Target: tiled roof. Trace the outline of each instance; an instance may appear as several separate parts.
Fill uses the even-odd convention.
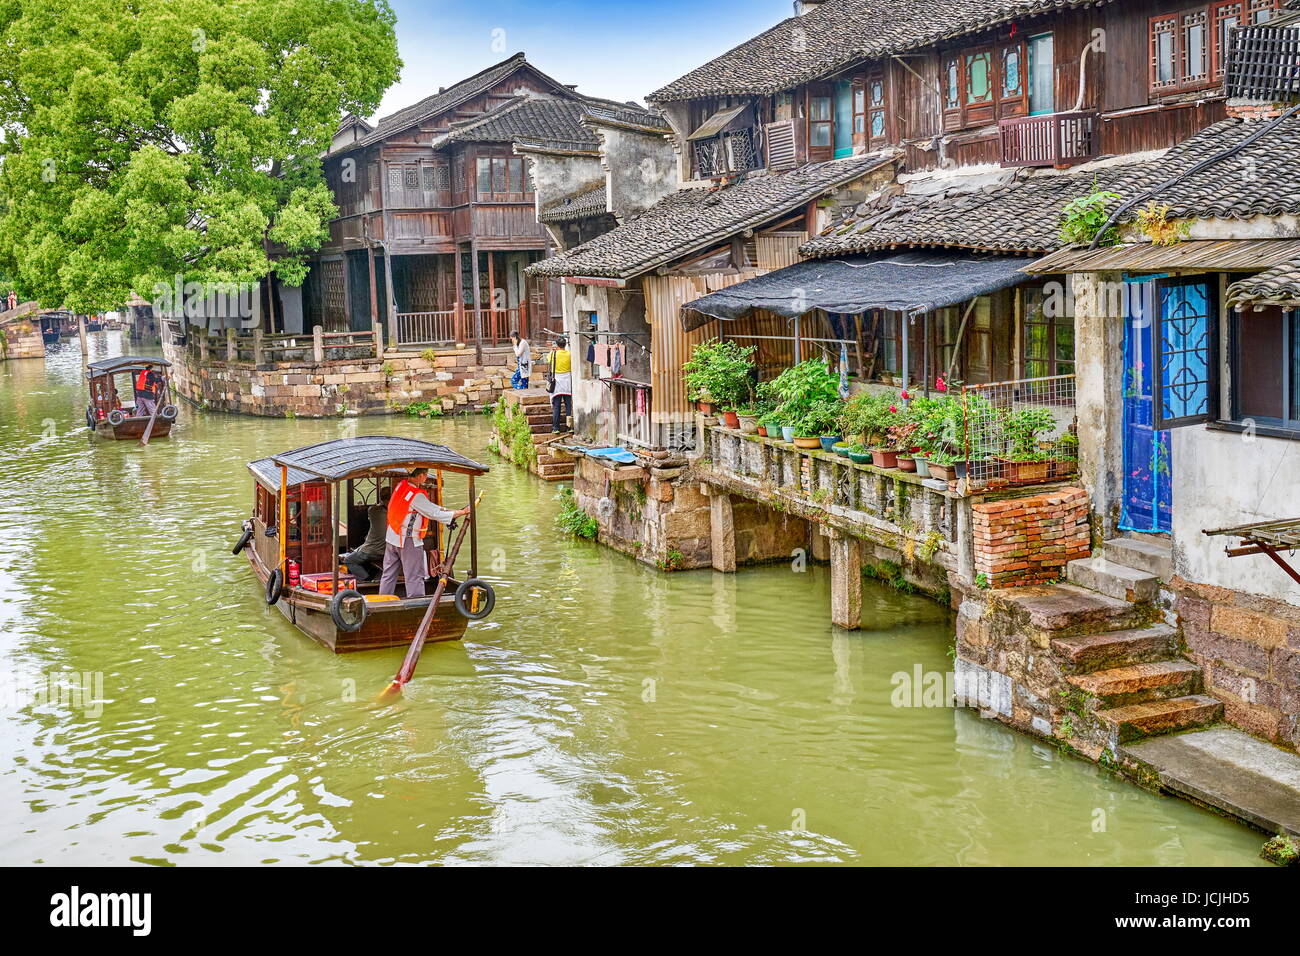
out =
[[[1285,308],[1300,308],[1300,259],[1293,259],[1250,277],[1231,284],[1227,291],[1227,301],[1230,306],[1275,305]]]
[[[634,104],[614,105],[603,105],[598,102],[588,101],[584,109],[584,119],[599,124],[613,124],[661,131],[665,133],[671,132],[671,127],[663,116],[656,111],[644,109]]]
[[[443,113],[468,100],[490,89],[519,67],[528,64],[525,55],[521,52],[414,104],[378,120],[373,132],[333,152],[337,153],[350,151],[381,140],[423,120]]]
[[[782,174],[753,174],[737,184],[714,190],[693,187],[678,190],[615,229],[573,249],[530,266],[527,271],[536,275],[630,278],[691,253],[704,250],[741,231],[772,220],[893,160],[893,152],[808,165]]]
[[[1072,199],[1090,193],[1094,176],[1103,187],[1116,173],[1107,170],[1097,174],[1044,174],[970,190],[955,180],[951,190],[935,195],[886,195],[863,204],[800,248],[804,255],[818,258],[899,246],[945,246],[1011,252],[1042,252],[1060,247],[1058,235],[1063,207]]]
[[[605,184],[601,183],[575,195],[567,197],[551,205],[539,214],[538,219],[542,222],[567,222],[607,213]]]
[[[861,59],[879,57],[931,45],[947,39],[995,27],[1010,21],[1068,7],[1103,5],[1111,0],[826,0],[813,11],[787,19],[651,94],[651,102],[668,102],[716,95],[769,95],[833,73]]]
[[[509,142],[580,151],[596,151],[600,145],[596,135],[581,123],[584,105],[574,100],[528,95],[518,97],[480,116],[454,125],[449,132],[434,141],[433,148],[464,141]]]
[[[1170,206],[1170,218],[1216,218],[1239,219],[1300,213],[1300,115],[1283,120],[1279,125],[1266,133],[1267,123],[1229,119],[1213,125],[1171,149],[1157,162],[1144,164],[1116,180],[1111,188],[1127,201],[1258,135],[1259,139],[1242,146],[1238,151],[1158,192],[1153,201]],[[1122,222],[1132,222],[1146,203],[1142,201],[1120,218]]]

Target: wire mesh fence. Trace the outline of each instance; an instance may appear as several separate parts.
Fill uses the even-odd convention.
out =
[[[1039,483],[1067,478],[1077,472],[1078,449],[1075,380],[1073,375],[1058,376],[962,386],[963,423],[963,455],[970,487],[976,488]]]

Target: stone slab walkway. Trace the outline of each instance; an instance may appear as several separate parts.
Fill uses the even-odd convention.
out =
[[[1270,833],[1286,832],[1300,837],[1300,756],[1229,727],[1215,727],[1204,730],[1148,739],[1120,747],[1120,755],[1156,772],[1163,788],[1225,812]]]

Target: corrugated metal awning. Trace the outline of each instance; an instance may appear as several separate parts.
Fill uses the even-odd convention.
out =
[[[734,120],[742,113],[749,108],[748,103],[737,106],[724,108],[716,112],[711,116],[696,130],[686,137],[688,141],[712,137],[718,135]]]
[[[1261,240],[1185,240],[1170,246],[1159,246],[1148,243],[1113,246],[1093,250],[1075,247],[1061,249],[1023,268],[1024,272],[1035,275],[1079,272],[1187,270],[1252,270],[1268,268],[1300,255],[1300,239],[1265,239]]]

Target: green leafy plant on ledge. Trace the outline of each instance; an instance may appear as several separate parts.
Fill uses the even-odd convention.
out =
[[[594,541],[599,531],[599,525],[596,519],[588,515],[581,509],[571,488],[563,488],[557,496],[561,503],[560,510],[555,519],[556,526],[563,532],[572,536]]]
[[[1100,189],[1094,178],[1091,192],[1087,195],[1070,201],[1063,210],[1059,234],[1061,242],[1066,245],[1089,244],[1100,235],[1100,245],[1116,245],[1120,239],[1118,230],[1113,226],[1105,229],[1109,214],[1106,206],[1122,198],[1116,193]]]
[[[405,412],[409,415],[415,417],[427,418],[432,417],[440,417],[443,413],[441,403],[437,403],[426,401],[414,402],[405,406]]]
[[[685,561],[684,555],[677,548],[670,548],[664,557],[656,561],[656,568],[661,571],[673,571],[680,570],[684,567]]]
[[[498,402],[493,412],[493,423],[500,441],[508,448],[508,456],[515,465],[526,468],[532,467],[537,462],[537,450],[532,438],[532,433],[526,415],[506,402]]]

